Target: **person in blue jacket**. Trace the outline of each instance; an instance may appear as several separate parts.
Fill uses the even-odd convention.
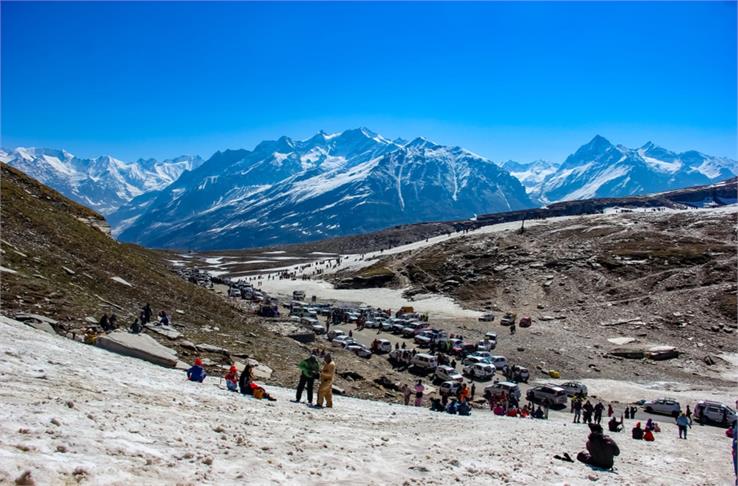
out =
[[[196,358],[193,366],[187,370],[187,376],[188,380],[202,383],[207,376],[205,371],[203,367],[203,363],[200,358]]]

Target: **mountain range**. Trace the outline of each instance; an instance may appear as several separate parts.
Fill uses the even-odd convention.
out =
[[[436,220],[468,219],[478,214],[529,208],[564,200],[624,196],[664,191],[724,180],[738,174],[737,161],[692,151],[676,153],[649,142],[636,150],[613,144],[598,134],[561,163],[539,160],[529,163],[510,161],[499,164],[460,147],[439,145],[424,138],[390,140],[363,127],[332,134],[321,132],[304,141],[285,137],[260,143],[252,150],[220,150],[204,162],[199,157],[185,156],[161,162],[147,159],[128,164],[108,156],[81,160],[62,150],[17,148],[13,151],[0,151],[0,159],[53,187],[69,197],[106,215],[118,239],[155,247],[209,249],[251,247],[312,240],[371,231],[397,225]]]
[[[528,208],[534,206],[520,182],[491,161],[458,147],[441,146],[420,137],[410,141],[390,140],[363,128],[332,134],[320,133],[302,142],[285,137],[260,143],[252,150],[230,150],[217,153],[197,169],[185,174],[146,203],[147,209],[132,221],[126,212],[125,228],[119,235],[120,239],[157,247],[202,248],[233,248],[295,242],[371,231],[394,225],[430,220],[468,218],[479,212]]]
[[[169,160],[159,161],[151,159],[127,163],[109,156],[102,156],[94,158],[79,158],[64,150],[19,147],[13,150],[0,150],[0,160],[23,171],[28,175],[59,191],[66,196],[107,216],[137,196],[166,187],[177,179],[185,171],[198,167],[204,161],[198,156],[182,156]]]

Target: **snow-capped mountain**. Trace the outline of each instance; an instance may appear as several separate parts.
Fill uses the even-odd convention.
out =
[[[103,156],[92,159],[78,158],[66,151],[42,148],[26,148],[20,147],[10,151],[0,150],[0,160],[19,169],[70,198],[103,214],[108,215],[135,197],[151,191],[159,190],[171,184],[185,171],[198,167],[204,161],[198,156],[181,156],[170,160],[158,161],[151,159],[127,163],[109,156]]]
[[[174,183],[158,193],[154,201],[136,201],[147,206],[144,213],[136,216],[136,211],[112,215],[111,219],[124,222],[125,228],[120,234],[120,239],[150,246],[204,249],[233,248],[302,241],[371,231],[398,224],[472,217],[477,213],[526,208],[533,205],[519,181],[487,159],[458,147],[441,146],[422,138],[392,141],[366,129],[355,129],[333,134],[320,133],[307,140],[296,141],[286,137],[261,143],[252,150],[230,150],[217,153],[196,170],[184,174]],[[129,210],[124,206],[118,213]]]
[[[560,164],[559,163],[543,160],[538,160],[527,163],[523,163],[509,160],[500,164],[501,167],[509,172],[521,182],[526,189],[526,191],[530,194],[536,191],[546,178],[556,172]]]
[[[584,145],[566,159],[556,171],[549,175],[537,186],[533,186],[529,191],[531,197],[544,203],[568,200],[609,197],[616,197],[659,192],[720,181],[738,175],[738,163],[730,159],[710,156],[696,151],[676,153],[655,145],[650,142],[637,149],[630,149],[621,145],[614,145],[598,134],[589,143]]]

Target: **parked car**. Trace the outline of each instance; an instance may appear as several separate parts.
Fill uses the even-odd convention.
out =
[[[402,333],[403,337],[407,337],[408,338],[416,336],[416,330],[427,328],[428,324],[427,323],[419,322],[410,322],[403,328]]]
[[[331,341],[341,336],[346,336],[346,334],[343,330],[337,329],[332,329],[334,330],[330,330],[327,334],[327,339]]]
[[[499,382],[485,387],[485,393],[489,392],[493,398],[498,398],[504,393],[508,396],[513,396],[516,400],[520,400],[521,395],[521,391],[519,387],[516,383],[508,382]]]
[[[457,394],[461,387],[461,383],[457,381],[446,381],[441,384],[439,388],[439,392],[443,392],[449,395],[449,396],[453,396]]]
[[[488,332],[486,333],[485,334],[484,339],[495,343],[496,346],[497,340],[497,333],[493,332]]]
[[[377,353],[390,353],[392,350],[392,344],[389,340],[383,339],[378,339],[377,342]]]
[[[231,297],[237,298],[241,298],[242,296],[241,290],[238,288],[231,287],[228,292],[228,296]]]
[[[429,347],[433,339],[434,334],[432,331],[426,330],[416,335],[414,339],[415,343],[420,347]]]
[[[491,364],[489,360],[487,358],[476,356],[468,356],[462,360],[462,366],[468,366],[479,363],[490,364]]]
[[[650,400],[646,401],[643,406],[645,412],[650,413],[668,415],[674,417],[678,416],[681,411],[681,406],[676,400],[668,398],[661,398],[663,399]]]
[[[510,371],[511,381],[519,383],[520,382],[528,383],[530,375],[529,371],[527,368],[517,365],[513,365]]]
[[[736,411],[730,407],[719,402],[703,400],[698,402],[694,409],[694,417],[697,422],[701,424],[716,424],[724,426],[728,426],[734,422],[737,418]]]
[[[526,398],[531,401],[541,403],[547,398],[552,406],[559,405],[567,405],[567,394],[565,390],[557,385],[550,384],[546,384],[530,388],[526,394]]]
[[[468,376],[473,380],[475,379],[480,380],[486,380],[492,378],[495,374],[495,366],[491,364],[487,363],[475,363],[468,365],[463,368],[463,373]]]
[[[558,385],[565,390],[568,396],[577,396],[575,395],[587,396],[588,392],[587,386],[582,383],[578,382],[568,382]]]
[[[487,340],[482,340],[477,343],[477,351],[488,351],[486,352],[493,350],[496,346],[496,342]]]
[[[419,353],[414,356],[411,361],[411,365],[419,369],[425,370],[432,371],[438,366],[437,359],[435,356],[429,354]]]
[[[407,322],[403,320],[397,319],[393,322],[391,329],[392,334],[401,334],[406,326]]]
[[[491,355],[490,358],[491,362],[496,368],[501,370],[508,366],[508,363],[506,357],[498,355]]]
[[[381,322],[381,328],[382,330],[387,332],[392,331],[393,324],[391,320],[385,320]]]
[[[481,357],[487,359],[490,363],[492,359],[492,356],[490,352],[486,351],[476,351],[468,355],[470,357]]]
[[[373,355],[371,351],[363,345],[358,343],[354,343],[347,346],[346,345],[346,349],[354,353],[358,356],[364,358],[369,358]]]
[[[292,299],[298,301],[303,301],[305,298],[305,292],[301,290],[297,290],[293,291]]]
[[[515,323],[516,321],[516,314],[507,312],[501,319],[499,323],[504,326],[509,326]]]
[[[438,365],[435,371],[435,377],[442,381],[455,381],[459,382],[463,381],[463,377],[456,369],[449,366],[443,365]]]
[[[364,327],[367,328],[371,328],[375,329],[380,327],[380,323],[378,321],[374,320],[368,320],[364,323]]]
[[[345,347],[348,344],[353,343],[353,339],[346,335],[341,335],[334,337],[332,340],[332,345],[337,346]]]
[[[477,319],[481,322],[490,322],[494,321],[495,317],[493,313],[489,312],[485,312]]]

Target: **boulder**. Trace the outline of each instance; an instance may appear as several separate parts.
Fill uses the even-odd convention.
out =
[[[113,333],[97,337],[96,342],[97,346],[106,350],[127,356],[138,358],[165,367],[175,367],[178,361],[176,351],[160,344],[150,336],[143,334],[133,334],[123,331],[114,331]]]
[[[655,360],[664,360],[676,358],[679,356],[679,353],[674,346],[655,346],[648,349],[645,354],[648,359]]]
[[[15,316],[16,320],[20,321],[38,330],[52,334],[56,334],[56,332],[52,325],[58,324],[58,321],[41,315],[26,313],[20,313]]]
[[[178,338],[182,336],[180,332],[170,326],[156,325],[148,323],[144,326],[147,329],[161,335],[173,340]]]
[[[616,345],[621,346],[632,343],[636,341],[636,338],[630,337],[617,337],[613,338],[609,338],[608,341],[609,342]]]
[[[228,354],[228,351],[224,348],[213,345],[207,344],[197,344],[196,346],[199,351],[209,352],[214,353]]]

